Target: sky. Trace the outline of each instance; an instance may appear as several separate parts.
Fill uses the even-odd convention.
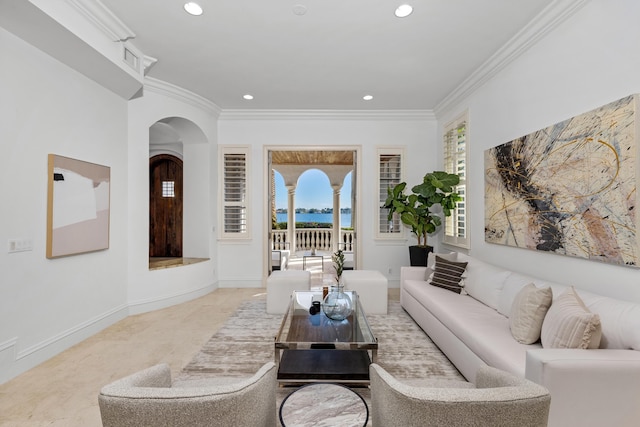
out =
[[[328,177],[321,171],[316,169],[310,169],[300,176],[296,189],[295,202],[296,208],[316,208],[320,209],[333,207],[333,191],[330,185]],[[287,191],[282,176],[276,171],[275,175],[276,193],[276,209],[287,209]],[[351,207],[351,172],[346,177],[341,191],[340,200],[341,208]]]

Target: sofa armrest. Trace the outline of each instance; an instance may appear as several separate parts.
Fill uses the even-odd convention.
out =
[[[420,280],[425,281],[427,267],[419,267],[401,266],[401,272],[400,281],[402,286],[405,280]]]
[[[546,387],[551,392],[550,426],[567,426],[571,425],[590,426],[635,426],[640,416],[640,351],[609,349],[586,350],[574,349],[536,349],[527,351],[526,362],[526,378]]]

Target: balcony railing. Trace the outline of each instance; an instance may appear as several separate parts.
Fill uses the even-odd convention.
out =
[[[319,251],[333,251],[333,229],[319,228],[306,228],[302,229],[296,229],[296,246],[294,252],[310,250],[314,248]],[[287,230],[272,230],[272,245],[274,250],[279,250],[290,249],[290,244],[287,240]],[[348,252],[352,252],[355,241],[353,230],[340,230],[340,236],[338,244],[338,248]]]

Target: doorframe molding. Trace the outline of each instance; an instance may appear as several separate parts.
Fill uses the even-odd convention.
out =
[[[352,151],[356,152],[354,173],[356,174],[356,192],[355,196],[356,206],[355,224],[354,233],[356,234],[355,257],[355,265],[362,265],[362,247],[361,242],[362,228],[361,224],[362,200],[361,194],[362,190],[362,145],[314,145],[302,146],[290,144],[292,145],[263,145],[263,195],[262,208],[268,211],[269,195],[270,191],[269,184],[270,183],[269,152],[274,151]],[[271,256],[269,245],[269,234],[271,230],[271,219],[270,212],[265,212],[262,216],[264,229],[262,241],[262,258],[264,261],[262,277],[264,284],[269,274],[269,260]]]

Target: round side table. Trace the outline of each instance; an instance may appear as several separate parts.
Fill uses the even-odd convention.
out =
[[[301,387],[294,391],[285,398],[280,406],[279,415],[282,426],[287,427],[362,427],[366,426],[369,416],[369,410],[367,404],[361,396],[346,386],[330,383],[313,383]]]

